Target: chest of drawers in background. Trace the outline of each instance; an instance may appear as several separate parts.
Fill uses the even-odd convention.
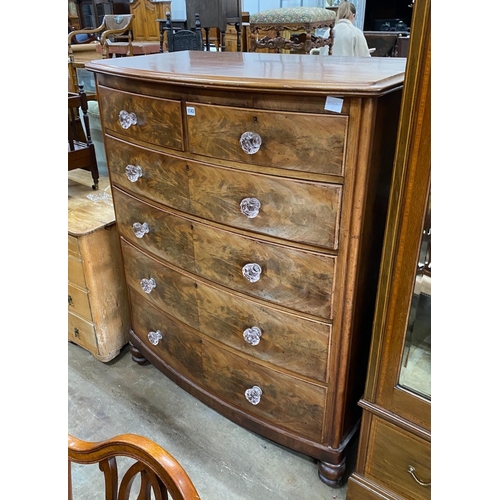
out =
[[[77,344],[89,351],[97,359],[106,363],[116,357],[128,340],[128,332],[130,328],[130,319],[126,288],[115,217],[108,179],[103,176],[99,191],[91,191],[92,180],[87,171],[77,169],[68,173],[68,340]]]
[[[345,469],[346,450],[359,425],[360,413],[357,404],[363,389],[391,173],[405,61],[400,59],[352,61],[293,55],[234,53],[179,52],[136,58],[95,61],[86,66],[96,74],[109,168],[131,311],[130,344],[135,361],[152,363],[186,390],[233,421],[283,445],[318,459],[320,479],[333,486],[339,484]],[[340,99],[339,110],[329,110],[331,96]]]

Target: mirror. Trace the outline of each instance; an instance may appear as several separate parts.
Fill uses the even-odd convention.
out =
[[[429,193],[422,235],[414,285],[400,370],[399,385],[430,400],[431,396],[431,198]]]

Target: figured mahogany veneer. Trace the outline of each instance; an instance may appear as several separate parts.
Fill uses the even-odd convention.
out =
[[[90,63],[87,67],[96,73],[101,114],[132,318],[131,351],[137,363],[151,362],[183,388],[236,423],[318,460],[320,479],[333,486],[341,485],[347,448],[359,425],[360,411],[356,404],[363,389],[401,94],[405,60],[350,61],[306,56],[195,51]],[[340,108],[334,112],[324,108],[328,97],[341,98]],[[243,275],[249,263],[257,273],[255,282]],[[126,111],[126,128],[120,124],[120,112]]]

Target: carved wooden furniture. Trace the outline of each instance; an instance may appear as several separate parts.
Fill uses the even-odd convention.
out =
[[[109,181],[107,177],[102,177],[99,191],[91,192],[88,174],[81,170],[74,170],[68,173],[68,340],[77,344],[89,351],[95,358],[103,362],[108,362],[116,356],[127,342],[127,336],[130,325],[129,309],[126,296],[126,289],[113,204],[109,188]]]
[[[72,481],[72,463],[81,464],[99,464],[99,468],[104,474],[105,488],[102,496],[107,500],[129,500],[133,481],[137,479],[140,485],[138,494],[132,498],[139,500],[149,500],[154,492],[154,500],[200,500],[199,495],[188,474],[175,458],[157,443],[145,437],[133,434],[124,434],[99,442],[90,442],[81,440],[68,434],[68,500],[73,500]],[[128,462],[122,461],[125,457]]]
[[[201,26],[198,14],[196,14],[196,26],[194,31],[185,29],[177,30],[173,28],[170,13],[167,13],[165,28],[167,35],[167,48],[169,52],[193,50],[203,51],[203,43],[201,31]],[[160,52],[163,52],[163,30],[161,27],[160,32]]]
[[[87,68],[96,73],[100,108],[131,309],[130,349],[137,363],[149,361],[186,390],[233,421],[283,445],[318,459],[320,479],[333,486],[340,484],[345,468],[345,454],[361,420],[358,402],[364,386],[379,263],[405,65],[405,59],[387,58],[338,62],[337,58],[293,55],[192,51],[88,63]]]
[[[99,182],[99,175],[96,156],[95,149],[91,136],[89,118],[87,113],[88,109],[87,96],[80,84],[78,93],[68,92],[68,171],[79,169],[83,169],[91,173],[93,181],[92,189],[97,189]]]
[[[134,15],[105,15],[101,24],[98,28],[75,30],[68,35],[68,51],[70,63],[73,59],[72,42],[73,37],[78,34],[98,34],[99,42],[98,50],[104,59],[109,57],[109,48],[110,44],[118,44],[127,46],[127,55],[132,55],[132,36],[131,25]],[[127,34],[128,42],[123,42],[114,41],[116,36]]]
[[[234,26],[237,34],[237,51],[241,51],[241,0],[189,0],[186,4],[186,11],[188,27],[191,29],[195,29],[195,14],[199,14],[201,23],[201,27],[205,30],[205,46],[207,51],[210,50],[210,43],[209,36],[210,28],[218,28],[220,35],[220,47],[222,52],[226,50],[225,36],[228,25]]]
[[[430,255],[427,251],[430,240],[431,114],[430,45],[430,0],[420,0],[415,2],[396,156],[394,173],[373,332],[373,338],[365,393],[359,404],[363,409],[362,423],[356,470],[348,480],[347,500],[429,500],[431,496],[431,440],[430,313],[431,294],[430,277]]]
[[[298,7],[296,8],[282,8],[263,11],[250,16],[250,27],[251,37],[250,51],[253,52],[262,49],[269,49],[278,53],[291,50],[300,51],[308,54],[312,48],[329,47],[329,56],[332,52],[333,40],[333,29],[336,15],[334,11],[326,9],[311,7]],[[319,28],[329,28],[328,38],[316,36],[314,31]],[[286,37],[283,32],[288,32]],[[303,37],[299,38],[302,32]]]

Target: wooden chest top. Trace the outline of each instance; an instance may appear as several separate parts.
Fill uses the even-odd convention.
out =
[[[248,89],[257,88],[261,91],[272,91],[276,89],[305,92],[309,91],[330,93],[337,92],[347,95],[381,95],[403,85],[406,58],[371,58],[313,57],[309,55],[230,52],[216,52],[184,51],[126,58],[95,60],[86,64],[86,68],[95,72],[157,82],[169,82],[185,86],[224,87],[230,89]]]

